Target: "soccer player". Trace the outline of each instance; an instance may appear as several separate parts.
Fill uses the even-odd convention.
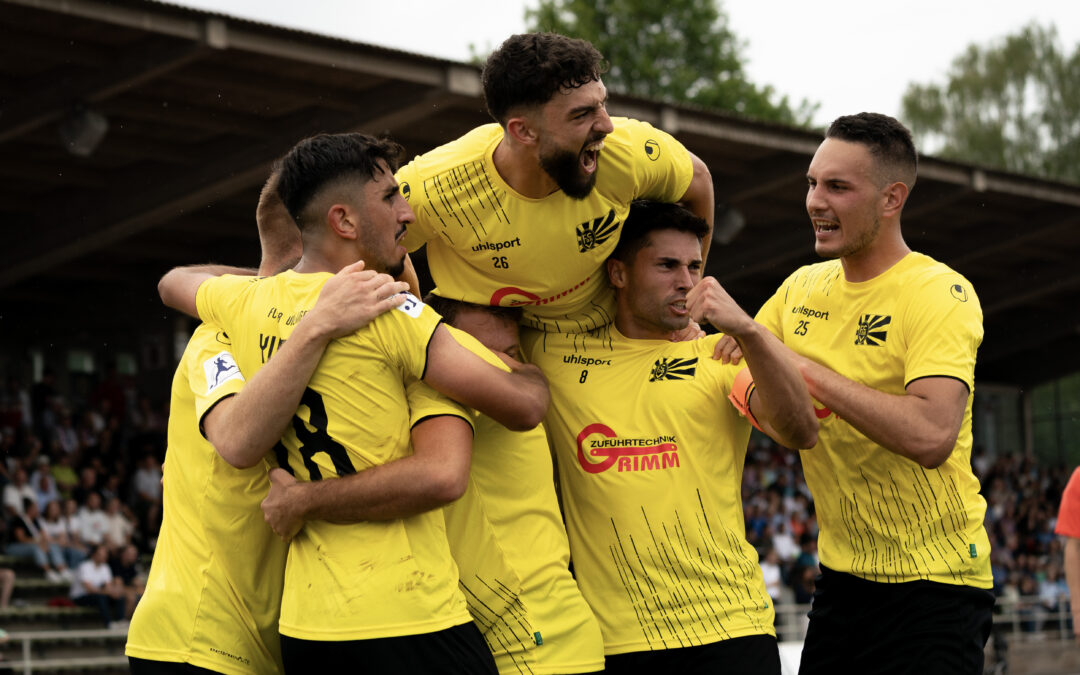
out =
[[[614,324],[583,334],[534,333],[524,351],[548,376],[553,400],[546,424],[556,455],[571,551],[578,584],[601,624],[608,673],[674,672],[683,673],[780,673],[771,604],[753,546],[745,539],[740,482],[751,427],[739,410],[788,447],[810,447],[815,443],[817,424],[806,388],[779,341],[742,311],[713,278],[701,279],[701,240],[709,232],[705,222],[678,205],[639,201],[631,207],[620,242],[606,268],[618,301]],[[747,370],[710,359],[719,336],[684,342],[669,342],[668,335],[684,328],[691,319],[708,322],[736,339],[758,380],[751,390]]]
[[[404,243],[413,251],[426,244],[428,261],[439,296],[481,304],[524,307],[524,324],[541,330],[583,332],[609,323],[615,306],[602,267],[615,246],[631,200],[645,198],[670,202],[681,201],[711,226],[714,208],[712,179],[704,163],[668,134],[638,120],[607,116],[607,92],[601,79],[606,63],[590,43],[551,33],[512,35],[488,58],[481,77],[488,111],[497,123],[480,126],[460,138],[416,158],[398,173],[401,190],[417,215]]]
[[[325,285],[317,303],[269,365],[247,387],[232,355],[229,337],[213,324],[200,324],[188,343],[173,380],[164,481],[162,526],[144,595],[131,621],[126,650],[134,674],[211,672],[249,674],[281,672],[281,659],[277,625],[287,549],[264,523],[259,506],[269,487],[265,468],[255,465],[290,419],[306,383],[329,339],[364,325],[376,313],[387,310],[404,300],[396,295],[405,285],[357,265],[345,270]],[[300,251],[294,224],[272,219],[277,177],[271,177],[259,201],[259,221],[263,255],[261,272],[270,274],[294,263]],[[219,453],[199,431],[203,424],[236,424],[229,417],[238,413],[272,436],[251,439],[263,449],[249,458]],[[234,268],[209,266],[200,268],[212,272],[252,273]],[[249,399],[262,401],[245,410]]]
[[[486,639],[501,674],[600,672],[605,662],[599,626],[570,573],[568,543],[552,481],[553,467],[543,428],[513,433],[488,417],[454,404],[430,402],[430,389],[421,384],[408,388],[410,406],[414,409],[413,445],[415,454],[427,453],[431,436],[418,436],[434,415],[461,416],[474,427],[470,475],[457,500],[444,509],[447,533],[471,615]],[[342,505],[358,503],[366,494],[364,471],[339,481],[298,482],[277,469],[271,474],[272,490],[262,505],[268,520],[283,537],[291,537],[306,520],[322,519],[338,522],[381,517],[382,513],[362,513]],[[424,300],[449,324],[474,336],[493,352],[519,359],[518,326],[521,309],[468,304],[429,294]],[[374,470],[395,469],[407,457]]]
[[[972,285],[960,274],[907,246],[901,232],[901,211],[916,181],[917,155],[908,130],[891,116],[863,113],[834,120],[809,166],[806,202],[818,254],[831,260],[797,269],[762,308],[756,317],[798,355],[797,363],[815,400],[821,426],[819,446],[801,456],[818,517],[821,575],[817,582],[800,670],[804,674],[851,672],[981,673],[993,602],[989,542],[982,523],[986,506],[971,466],[971,411],[975,354],[983,336],[981,307]]]
[[[376,670],[412,672],[494,672],[492,658],[468,614],[446,542],[441,511],[405,518],[343,525],[313,521],[291,541],[279,627],[286,671],[300,672],[315,663],[331,671],[351,669],[361,662]],[[375,319],[363,330],[330,343],[305,392],[291,426],[274,450],[279,463],[304,481],[336,477],[383,465],[408,454],[410,412],[405,403],[405,380],[416,377],[513,428],[534,428],[546,411],[548,396],[544,378],[535,367],[513,364],[512,373],[498,369],[469,349],[483,350],[477,342],[467,349],[442,325],[437,314],[411,296],[400,307]],[[190,275],[179,281],[181,297],[195,289],[198,316],[219,322],[230,334],[239,367],[254,373],[283,340],[289,341],[293,326],[309,309],[328,275],[361,258],[372,269],[397,276],[402,271],[406,250],[399,244],[413,216],[392,175],[401,149],[395,143],[358,134],[320,135],[300,142],[282,161],[279,193],[302,234],[303,256],[295,269],[263,280]]]

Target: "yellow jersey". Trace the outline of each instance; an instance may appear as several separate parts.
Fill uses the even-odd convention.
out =
[[[572,199],[559,190],[541,199],[526,198],[513,190],[500,176],[491,158],[504,133],[498,124],[480,126],[460,138],[414,159],[397,173],[401,192],[416,213],[416,222],[410,225],[404,242],[411,251],[426,244],[428,262],[439,296],[479,304],[524,307],[524,325],[548,331],[583,332],[612,322],[615,301],[602,266],[616,246],[631,201],[642,198],[674,203],[687,192],[693,172],[689,152],[674,138],[642,121],[613,117],[614,131],[605,138],[595,188],[584,200]]]
[[[981,588],[991,588],[989,539],[983,525],[986,505],[971,467],[971,412],[976,351],[983,337],[981,305],[971,284],[961,275],[925,255],[912,252],[883,274],[862,283],[847,282],[839,259],[806,266],[792,274],[756,316],[791,349],[857,382],[888,394],[903,395],[911,382],[925,377],[948,377],[964,382],[969,392],[958,440],[949,458],[937,469],[927,469],[878,445],[816,401],[820,425],[817,447],[800,452],[806,480],[814,497],[819,526],[819,557],[825,567],[877,582],[894,583],[922,579]]]
[[[741,481],[750,426],[726,399],[738,370],[710,358],[718,336],[687,342],[628,339],[612,325],[584,335],[526,332],[526,354],[546,373],[553,401],[545,423],[556,455],[571,552],[579,587],[600,621],[607,654],[688,647],[751,635],[774,635],[773,612],[754,547],[746,540],[741,494]]]
[[[185,663],[222,673],[241,674],[280,672],[282,668],[277,624],[284,576],[286,546],[265,523],[260,506],[270,487],[263,465],[241,470],[228,465],[199,431],[199,420],[216,402],[241,390],[244,380],[232,354],[232,343],[223,331],[205,323],[198,327],[187,345],[173,379],[168,428],[168,443],[163,472],[163,513],[162,524],[144,594],[136,608],[129,630],[125,654],[141,659]]]

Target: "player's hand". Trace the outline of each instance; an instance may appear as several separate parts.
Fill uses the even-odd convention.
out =
[[[718,360],[725,364],[731,364],[736,365],[741,361],[742,355],[741,349],[735,339],[729,335],[725,335],[718,341],[714,350],[713,359]]]
[[[347,335],[365,326],[378,315],[402,304],[406,300],[402,293],[410,288],[407,283],[397,281],[388,275],[364,269],[364,261],[359,261],[344,268],[325,284],[314,307],[303,319],[313,321],[318,333],[331,339]]]
[[[753,328],[753,319],[743,311],[714,277],[707,277],[687,292],[686,306],[690,313],[691,319],[699,323],[707,321],[721,332],[738,336]]]
[[[668,339],[672,342],[676,342],[691,341],[702,338],[706,336],[705,332],[696,321],[690,320],[685,328],[671,333]]]
[[[289,491],[296,489],[299,485],[295,478],[282,468],[274,468],[269,472],[270,488],[268,495],[261,504],[265,519],[275,533],[279,535],[287,543],[301,528],[304,522],[297,506],[296,500],[290,498]]]

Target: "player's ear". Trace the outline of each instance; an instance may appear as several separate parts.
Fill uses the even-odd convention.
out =
[[[893,217],[899,214],[905,203],[909,193],[909,188],[904,182],[895,182],[885,188],[883,195],[883,214],[887,217]]]
[[[518,116],[509,118],[506,124],[506,133],[515,141],[523,145],[535,145],[538,141],[538,136],[535,123],[529,116]]]
[[[621,261],[614,258],[609,258],[606,263],[607,267],[607,271],[610,283],[616,288],[620,289],[626,287],[626,265]]]
[[[353,240],[357,239],[358,234],[354,216],[351,210],[347,205],[336,203],[329,207],[327,214],[327,221],[332,231],[341,238]]]

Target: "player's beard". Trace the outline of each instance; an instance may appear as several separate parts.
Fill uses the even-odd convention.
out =
[[[541,167],[567,196],[579,200],[585,199],[591,192],[595,184],[597,172],[586,174],[582,171],[580,161],[580,153],[557,148],[554,152],[540,154],[540,161]]]

